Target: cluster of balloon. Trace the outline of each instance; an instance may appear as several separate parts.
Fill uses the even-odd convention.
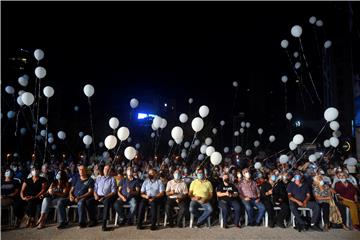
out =
[[[155,139],[155,145],[154,154],[156,157],[157,153],[158,147],[160,143],[161,134],[163,129],[167,126],[167,120],[161,117],[156,115],[154,118],[151,126],[154,131],[156,131],[156,134],[154,135]],[[159,130],[160,128],[160,132]]]
[[[90,84],[86,84],[83,89],[83,91],[88,100],[89,112],[90,124],[92,133],[92,141],[94,138],[94,133],[93,118],[91,102],[90,98],[92,97],[95,91],[94,87]],[[95,153],[95,142],[91,141],[93,142],[93,149]],[[87,145],[86,143],[85,145]]]
[[[280,164],[284,164],[288,163],[289,159],[289,157],[287,155],[283,154],[284,155],[280,155],[279,160]]]
[[[313,143],[315,143],[318,138],[324,130],[327,124],[329,123],[329,125],[330,129],[334,131],[333,134],[333,138],[332,136],[329,140],[325,140],[323,144],[325,148],[327,148],[331,146],[335,148],[339,145],[339,141],[338,137],[341,135],[339,130],[340,126],[338,122],[336,121],[335,121],[338,117],[339,116],[339,112],[336,108],[332,107],[328,107],[324,112],[324,118],[326,121],[326,122],[321,129],[315,138],[312,142]]]

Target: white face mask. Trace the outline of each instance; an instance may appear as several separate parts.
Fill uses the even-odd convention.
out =
[[[126,174],[127,172],[127,176],[132,176],[132,174],[131,170],[127,170]]]
[[[56,180],[58,180],[58,182],[61,178],[61,176],[60,171],[56,176]]]
[[[241,174],[237,174],[237,178],[240,179],[242,175]]]
[[[324,181],[322,180],[319,182],[320,186],[323,186],[324,185]]]
[[[6,171],[5,173],[5,177],[11,177],[11,171]]]
[[[346,179],[340,179],[341,182],[344,183],[346,182]]]
[[[39,174],[40,173],[36,170],[32,170],[31,172],[32,176],[38,176]]]

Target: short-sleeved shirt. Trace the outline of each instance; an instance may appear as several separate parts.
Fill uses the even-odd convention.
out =
[[[195,179],[190,185],[190,189],[189,190],[193,192],[193,195],[198,196],[202,198],[208,198],[211,192],[212,194],[213,190],[213,187],[210,181],[207,180],[201,181],[199,179]]]
[[[233,193],[238,192],[238,190],[234,184],[230,183],[226,187],[225,185],[222,181],[221,184],[220,182],[216,188],[216,192],[220,192],[223,193],[228,192],[228,191]],[[233,197],[224,196],[222,197],[217,198],[220,200],[229,201],[235,198]]]
[[[168,198],[175,198],[179,195],[184,195],[188,194],[188,189],[186,184],[184,180],[180,180],[180,182],[177,182],[173,179],[168,182],[166,186],[166,192],[170,191],[174,191],[172,192],[176,193]]]
[[[74,196],[77,197],[78,197],[88,192],[89,188],[94,188],[95,182],[92,178],[89,178],[85,180],[81,180],[80,177],[76,177],[72,179],[72,185],[74,188]]]
[[[20,185],[18,181],[16,180],[13,180],[9,181],[1,181],[1,194],[2,196],[6,196],[14,193],[15,191],[15,190],[20,188]]]
[[[316,195],[322,197],[329,197],[331,196],[331,192],[329,187],[328,185],[324,185],[324,189],[322,190],[317,186],[313,186],[313,190],[314,196]],[[326,202],[328,201],[325,200],[318,200],[319,203]]]
[[[161,192],[164,192],[164,186],[160,179],[154,181],[149,179],[146,179],[142,185],[141,190],[141,192],[143,192],[147,195],[151,197],[155,197],[157,195]]]
[[[42,189],[42,185],[47,183],[47,180],[45,178],[41,177],[40,176],[36,182],[34,182],[32,178],[30,178],[26,179],[26,196],[35,196],[40,193]]]
[[[237,187],[240,195],[254,199],[257,199],[260,194],[260,191],[255,181],[251,180],[247,180],[243,179],[244,180],[241,180]]]
[[[121,194],[127,197],[129,196],[129,194],[127,190],[127,188],[129,188],[134,191],[137,187],[140,188],[141,186],[140,180],[135,178],[134,178],[131,180],[130,180],[126,178],[124,179],[122,179],[119,183],[120,188],[121,186]]]
[[[296,185],[294,182],[291,182],[287,187],[287,192],[291,194],[294,198],[300,201],[304,201],[306,197],[307,194],[310,194],[310,189],[309,185],[304,182],[303,182],[301,186]]]
[[[340,196],[353,201],[355,200],[355,195],[357,194],[357,190],[356,189],[352,183],[348,183],[348,185],[346,188],[345,185],[341,183],[343,182],[337,182],[335,185],[335,189],[336,193],[340,194]]]
[[[116,193],[116,184],[115,179],[111,176],[100,176],[99,178],[98,176],[95,182],[94,191],[95,192],[100,196],[105,196],[113,192],[114,193]]]

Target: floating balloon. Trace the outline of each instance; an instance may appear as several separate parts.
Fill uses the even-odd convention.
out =
[[[43,90],[43,94],[48,98],[52,97],[54,94],[54,89],[50,86],[46,86]]]
[[[299,56],[299,51],[298,53],[297,51],[293,53],[294,58],[298,58]]]
[[[133,109],[137,108],[139,104],[139,102],[136,98],[132,98],[130,101],[130,107]]]
[[[6,86],[5,88],[5,92],[9,94],[14,94],[15,90],[12,86]]]
[[[341,131],[337,130],[338,131],[334,131],[332,135],[333,135],[333,137],[339,138],[341,135]]]
[[[203,154],[199,154],[197,159],[200,161],[204,160],[205,156]]]
[[[105,142],[105,147],[109,150],[114,149],[117,144],[117,138],[113,135],[108,135],[105,139],[104,144]]]
[[[335,148],[339,145],[339,139],[336,137],[331,137],[330,140],[330,145]]]
[[[351,158],[346,159],[346,165],[349,166],[356,166],[358,161],[357,160],[357,159],[353,157],[349,157]]]
[[[211,145],[213,141],[211,141],[213,140],[209,137],[205,139],[205,144],[209,146],[210,145]]]
[[[281,77],[281,81],[284,83],[286,83],[288,81],[288,77],[285,75]]]
[[[315,152],[314,154],[316,158],[317,159],[321,158],[321,153],[319,152]]]
[[[218,129],[214,128],[213,127],[212,132],[214,135],[217,134],[217,130]]]
[[[243,122],[241,122],[241,126],[243,129],[246,125],[246,124],[243,120]]]
[[[235,131],[234,134],[234,136],[239,136],[240,132],[239,134],[239,131]]]
[[[83,143],[86,145],[90,145],[91,144],[93,139],[92,138],[90,135],[85,135],[83,138]]]
[[[28,75],[24,74],[24,75],[19,77],[18,80],[18,82],[21,86],[26,87],[28,85],[28,81],[29,79]]]
[[[74,111],[77,111],[75,112],[79,111],[79,107],[78,106],[74,106]]]
[[[280,164],[284,164],[288,162],[289,159],[287,155],[281,155],[279,158],[279,160]]]
[[[291,34],[292,36],[297,38],[301,36],[302,34],[302,27],[298,25],[294,25],[291,29]]]
[[[275,137],[276,136],[273,135],[269,136],[269,140],[270,142],[274,142],[275,141]]]
[[[254,165],[255,170],[256,169],[260,169],[262,166],[263,165],[259,162],[256,162]]]
[[[258,134],[261,135],[263,134],[263,129],[261,128],[258,129]]]
[[[238,87],[238,82],[237,81],[233,81],[233,85],[234,87]]]
[[[317,28],[318,27],[322,27],[323,25],[323,21],[321,20],[317,20],[316,23]]]
[[[292,118],[293,117],[291,113],[286,113],[286,119],[290,121]]]
[[[88,84],[84,86],[83,91],[86,96],[90,98],[92,95],[93,97],[94,91],[95,91],[93,86],[89,84]]]
[[[45,77],[47,73],[45,68],[44,68],[40,66],[35,69],[35,74],[37,78],[41,79]]]
[[[324,46],[324,48],[328,49],[329,48],[332,46],[332,42],[330,40],[326,40],[328,41],[325,41]]]
[[[181,154],[181,158],[185,159],[187,155],[187,153],[186,152],[182,152]]]
[[[55,149],[57,148],[55,144],[53,144],[52,146],[51,144],[51,149],[53,150],[57,150]]]
[[[241,152],[242,151],[242,147],[240,146],[236,146],[234,149],[235,153],[237,153],[237,154]]]
[[[246,122],[246,128],[250,128],[251,125],[250,122]]]
[[[289,144],[289,147],[291,151],[295,150],[297,148],[297,144],[295,144],[292,140]]]
[[[213,152],[210,157],[210,159],[211,163],[215,166],[220,164],[222,160],[222,155],[218,152]]]
[[[333,131],[337,131],[338,130],[340,126],[338,122],[337,121],[333,121],[330,123],[330,127]]]
[[[221,126],[224,126],[225,125],[225,121],[223,120],[221,120],[220,123]]]
[[[59,139],[64,140],[66,137],[66,133],[63,131],[59,131],[57,135]]]
[[[184,147],[187,148],[191,145],[190,144],[188,141],[184,143]]]
[[[16,113],[13,111],[8,111],[7,114],[7,116],[9,119],[14,118]]]
[[[281,41],[281,47],[285,49],[287,48],[289,44],[288,40],[285,39]]]
[[[240,128],[240,130],[239,130],[241,134],[245,132],[245,129],[244,128]]]
[[[256,141],[254,141],[253,145],[255,146],[253,147],[257,147],[261,144],[260,143],[257,139]]]
[[[24,104],[28,106],[30,106],[34,101],[34,97],[32,93],[28,92],[24,92],[21,96],[21,99]]]
[[[331,143],[330,145],[330,140],[326,139],[328,140],[325,140],[323,144],[325,148],[326,148],[330,147]]]
[[[245,152],[246,156],[251,156],[252,155],[252,151],[250,149],[246,150],[246,154]]]
[[[200,140],[198,139],[196,139],[194,143],[195,145],[196,146],[200,145]]]
[[[187,114],[183,113],[181,115],[180,113],[179,119],[181,123],[186,123],[188,121],[188,117]]]
[[[317,17],[313,16],[309,18],[309,23],[311,24],[315,24],[316,20],[316,18]]]
[[[178,139],[174,139],[174,140],[177,144],[181,144],[183,140],[183,138],[176,138]]]
[[[84,135],[84,133],[83,132],[79,132],[79,136],[81,139]]]
[[[127,140],[129,144],[130,143],[132,142],[132,138],[130,137],[129,136]]]
[[[171,132],[171,135],[174,140],[178,139],[182,139],[183,137],[183,129],[180,127],[177,126],[173,128]]]
[[[150,136],[152,137],[150,138],[154,138],[155,137],[155,133],[153,131]]]
[[[191,98],[190,97],[188,101],[190,105],[191,104],[193,103],[193,99]]]
[[[205,105],[204,105],[200,107],[199,110],[199,114],[202,118],[206,118],[204,117],[208,116],[209,112],[209,108]]]
[[[174,145],[174,141],[172,140],[173,139],[169,140],[168,144],[170,148],[171,147]]]
[[[21,99],[21,96],[18,96],[17,98],[17,102],[19,106],[23,106],[24,104]]]
[[[37,49],[34,51],[34,55],[35,59],[39,61],[43,59],[44,58],[44,54],[43,50],[39,49]]]
[[[198,132],[202,130],[204,126],[204,123],[202,118],[198,117],[197,117],[195,118],[194,118],[191,124],[192,128],[195,132]]]
[[[153,126],[157,129],[161,126],[162,120],[162,118],[158,116],[155,116],[153,120]]]
[[[54,138],[50,137],[49,139],[48,137],[48,143],[50,143],[50,144],[54,142]]]
[[[21,135],[25,135],[26,133],[26,128],[21,128],[20,131]]]
[[[43,117],[40,117],[39,122],[43,125],[44,125],[48,122],[47,118]]]
[[[326,121],[327,120],[329,122],[333,121],[338,117],[339,113],[337,109],[333,107],[329,107],[331,108],[326,109],[324,113],[324,117]]]
[[[112,117],[113,118],[110,118],[109,123],[110,129],[111,127],[114,131],[119,125],[119,121],[116,117]]]
[[[98,145],[101,149],[104,145],[104,143],[103,142],[99,142]]]
[[[26,92],[24,90],[20,90],[18,93],[19,97],[20,96],[24,93]]]
[[[126,127],[122,127],[118,129],[117,134],[118,137],[120,141],[124,141],[129,137],[130,133],[129,129]]]
[[[312,161],[312,163],[316,161],[316,156],[313,154],[311,154],[308,158],[311,163]]]
[[[106,159],[110,157],[110,155],[108,151],[104,151],[102,154],[103,158]]]
[[[225,147],[224,149],[224,153],[228,153],[229,151],[229,147]]]
[[[301,67],[301,63],[300,62],[296,62],[294,66],[296,68],[294,69],[299,69]]]
[[[302,144],[304,140],[304,137],[300,134],[296,134],[293,138],[293,142],[298,145]]]
[[[126,148],[124,152],[125,157],[129,160],[135,159],[133,158],[136,156],[136,152],[135,148],[134,148],[130,146]]]
[[[203,154],[207,153],[206,152],[206,150],[208,146],[204,144],[204,146],[203,144],[200,148],[200,152]]]
[[[50,131],[50,133],[48,133],[48,138],[53,137],[53,135]]]
[[[163,118],[162,117],[162,121],[160,127],[162,129],[164,129],[167,125],[167,120]]]
[[[211,154],[215,152],[215,148],[211,146],[208,146],[206,149],[206,154],[207,156],[211,156]]]
[[[40,133],[41,136],[45,137],[46,135],[46,130],[41,130]]]

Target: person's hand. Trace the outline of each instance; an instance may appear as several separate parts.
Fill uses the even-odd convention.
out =
[[[102,197],[101,199],[100,197],[98,201],[100,202],[103,202],[105,198],[106,197]]]
[[[304,201],[303,203],[303,207],[306,207],[307,205],[307,201]]]
[[[76,201],[75,200],[74,196],[70,195],[69,200],[72,202]]]
[[[231,197],[231,194],[228,190],[226,193],[226,196]]]
[[[250,198],[249,197],[245,197],[244,200],[246,201],[250,201]]]
[[[274,192],[273,191],[271,188],[268,192],[268,195],[270,195]]]
[[[254,201],[257,203],[261,202],[260,201],[260,198],[258,198]]]
[[[51,187],[49,190],[49,194],[53,195],[54,193],[53,189]]]
[[[127,202],[125,201],[127,200],[125,196],[122,196],[120,197],[123,202]]]
[[[303,206],[303,202],[297,200],[296,204],[297,203],[301,208]]]
[[[149,203],[153,202],[155,199],[156,198],[149,198]]]
[[[127,188],[127,192],[130,193],[131,190],[128,186]]]
[[[74,200],[77,204],[78,203],[80,199],[77,197],[76,196]]]
[[[26,196],[25,199],[25,201],[29,201],[33,199],[33,196]]]
[[[99,200],[100,199],[98,195],[95,195],[94,199],[95,197],[95,200]]]

